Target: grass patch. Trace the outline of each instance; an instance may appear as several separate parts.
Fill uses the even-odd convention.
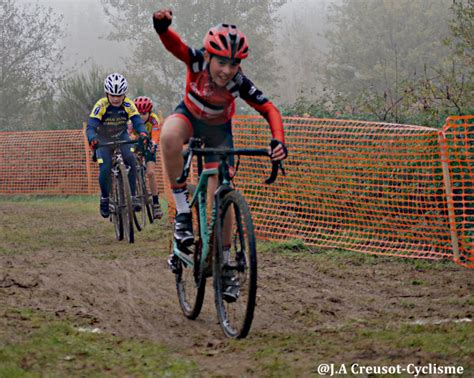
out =
[[[58,195],[18,195],[14,196],[0,195],[0,202],[13,202],[18,203],[25,202],[51,202],[58,203],[62,202],[77,203],[98,203],[98,196],[74,195],[56,196]]]
[[[156,240],[170,240],[170,224],[165,220],[161,220],[152,225],[148,225],[142,232],[136,232],[136,244],[130,245],[125,241],[117,242],[112,223],[107,219],[101,218],[98,212],[98,198],[91,196],[52,197],[43,196],[41,197],[16,197],[7,199],[0,197],[0,208],[6,216],[0,218],[0,254],[26,254],[44,250],[48,250],[60,253],[69,253],[73,252],[88,253],[101,257],[114,258],[131,249],[143,252],[148,251],[153,254],[169,245],[169,241],[161,243],[156,247]]]
[[[7,309],[2,316],[4,322],[8,325],[10,330],[15,330],[15,335],[7,335],[7,330],[0,331],[1,338],[0,345],[0,377],[51,376],[158,376],[179,377],[196,375],[197,369],[196,364],[177,357],[165,346],[145,341],[127,340],[105,334],[98,334],[80,331],[67,322],[52,320],[41,314],[32,311]]]
[[[474,295],[470,295],[470,296],[467,301],[467,305],[472,306],[474,306]]]
[[[265,334],[256,335],[252,340],[245,340],[238,342],[229,342],[229,355],[251,349],[253,357],[260,370],[266,376],[301,376],[315,370],[320,363],[351,364],[356,362],[360,364],[377,366],[414,363],[419,366],[431,363],[447,366],[463,366],[465,375],[470,376],[474,371],[474,337],[473,339],[474,327],[472,323],[445,323],[447,324],[411,325],[407,324],[388,327],[382,324],[378,325],[370,324],[363,328],[346,325],[336,330],[324,330],[316,332]],[[308,359],[308,351],[313,358]]]
[[[264,241],[258,241],[258,253],[273,253],[284,256],[291,259],[304,259],[322,266],[330,268],[336,267],[341,270],[350,269],[351,266],[375,266],[381,264],[400,264],[417,271],[445,271],[449,269],[455,270],[465,269],[456,265],[451,260],[434,260],[407,258],[399,258],[392,256],[377,255],[336,249],[322,249],[305,245],[299,238],[280,242]],[[413,282],[412,285],[422,285],[422,282]]]

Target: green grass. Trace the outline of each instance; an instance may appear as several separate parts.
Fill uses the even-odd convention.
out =
[[[396,261],[418,271],[422,271],[454,269],[459,269],[452,261],[446,260],[436,260],[405,258],[399,258],[391,256],[376,255],[335,249],[322,249],[305,245],[300,239],[292,239],[290,240],[281,242],[261,241],[258,242],[258,253],[275,253],[290,259],[302,259],[325,266],[330,267],[338,266],[341,269],[350,269],[350,266],[374,266],[385,262],[392,263]],[[421,285],[424,283],[413,280],[412,285]]]
[[[157,376],[180,377],[193,375],[198,369],[194,363],[175,356],[169,349],[162,345],[145,341],[133,340],[128,340],[106,334],[86,332],[81,332],[66,321],[56,321],[36,312],[13,309],[6,309],[2,317],[5,324],[16,330],[15,335],[8,335],[8,328],[0,332],[1,337],[0,346],[0,376],[5,378],[51,376],[63,377],[86,376],[90,377],[109,376]]]
[[[336,330],[314,331],[299,333],[260,334],[251,340],[230,343],[227,351],[231,354],[244,350],[251,349],[255,363],[264,376],[299,376],[309,371],[314,371],[319,363],[327,363],[346,364],[357,363],[377,366],[416,363],[420,359],[441,365],[458,366],[464,367],[466,377],[474,373],[472,362],[474,355],[474,340],[472,336],[474,329],[473,323],[448,323],[450,324],[404,325],[391,327],[381,324],[375,324],[362,328],[356,326],[352,327],[348,325]],[[307,352],[312,352],[312,360],[303,358]]]
[[[0,218],[0,238],[2,242],[0,246],[0,254],[26,254],[45,249],[60,253],[87,251],[92,254],[106,258],[114,258],[133,247],[124,241],[116,242],[113,226],[111,222],[98,216],[98,199],[92,196],[64,197],[42,197],[14,197],[10,200],[0,196],[0,205],[8,216]],[[156,248],[148,248],[150,243],[155,242],[162,234],[164,239],[171,228],[165,220],[159,220],[164,227],[147,227],[136,235],[143,247],[141,251],[155,251]]]

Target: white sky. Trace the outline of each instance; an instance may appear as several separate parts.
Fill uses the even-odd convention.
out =
[[[127,57],[128,50],[125,43],[120,43],[107,40],[106,37],[111,30],[111,26],[107,23],[100,0],[14,0],[19,4],[33,4],[38,3],[41,5],[52,8],[55,13],[64,15],[63,22],[67,36],[62,42],[65,48],[64,55],[64,62],[66,67],[70,68],[78,64],[80,69],[88,68],[94,62],[107,69],[115,70],[119,70],[125,66],[124,61]],[[313,6],[317,3],[327,3],[335,0],[288,0],[288,4],[281,8],[283,12],[289,14],[297,7],[307,4]],[[88,60],[87,64],[83,64],[84,60]]]
[[[89,67],[93,61],[99,65],[113,70],[117,70],[124,67],[123,59],[127,57],[127,50],[123,48],[124,44],[106,40],[106,37],[111,30],[105,18],[100,0],[14,0],[19,4],[34,4],[38,3],[43,6],[50,7],[56,14],[60,14],[64,15],[63,22],[67,36],[62,42],[65,48],[64,55],[64,64],[69,68],[76,64],[81,68]],[[88,60],[87,64],[83,65],[84,60]]]

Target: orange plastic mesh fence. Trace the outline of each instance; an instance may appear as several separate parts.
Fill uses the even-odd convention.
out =
[[[272,240],[299,239],[310,245],[369,253],[428,259],[450,258],[465,266],[474,267],[473,237],[474,217],[473,171],[474,137],[473,116],[449,118],[443,130],[417,126],[342,120],[284,117],[289,157],[285,162],[286,176],[280,176],[275,184],[266,186],[263,182],[270,172],[269,159],[242,157],[235,181],[236,187],[244,193],[251,207],[257,232],[260,237]],[[95,194],[99,193],[97,164],[92,162],[90,152],[81,130],[59,131],[0,133],[0,194]],[[234,139],[237,147],[262,147],[268,145],[269,131],[265,120],[257,116],[237,116],[234,120]],[[162,171],[162,164],[158,155],[156,168],[160,191],[170,200],[170,190]]]
[[[71,195],[99,194],[98,175],[98,164],[92,161],[92,155],[82,130],[56,130],[52,131],[18,132],[0,132],[0,194]],[[156,169],[159,187],[163,193],[163,186],[160,156],[157,156]]]
[[[262,181],[266,174],[263,161],[257,164],[246,161],[242,164],[236,180],[237,185],[245,194],[250,203],[259,235],[272,240],[281,240],[291,238],[302,239],[305,243],[321,247],[338,248],[360,252],[421,258],[453,258],[455,248],[461,253],[458,260],[467,265],[472,264],[472,244],[463,249],[461,244],[455,247],[451,227],[442,166],[439,130],[417,126],[338,120],[293,118],[285,118],[285,128],[291,157],[285,162],[287,177],[280,177],[277,185],[265,186]],[[256,117],[238,117],[235,128],[239,131],[236,136],[237,145],[264,145],[268,137],[267,126],[263,119]]]

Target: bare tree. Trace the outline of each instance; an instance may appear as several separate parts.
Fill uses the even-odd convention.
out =
[[[53,13],[51,9],[37,5],[26,7],[18,6],[14,0],[2,0],[0,4],[0,101],[2,105],[2,112],[0,112],[0,130],[15,130],[22,127],[28,127],[28,121],[32,126],[35,116],[31,114],[37,109],[39,103],[45,98],[51,96],[53,83],[60,75],[58,68],[62,60],[62,51],[57,43],[63,36],[60,17]],[[19,113],[22,117],[20,126],[18,118]]]

